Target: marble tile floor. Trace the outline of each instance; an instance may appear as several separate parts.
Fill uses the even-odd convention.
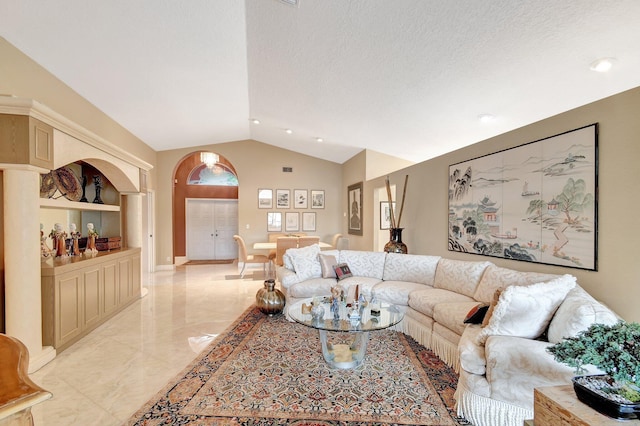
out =
[[[97,425],[102,426],[121,425],[136,411],[194,359],[200,350],[218,334],[222,332],[243,312],[255,302],[255,293],[264,286],[262,278],[254,280],[252,276],[253,269],[246,272],[244,279],[239,279],[237,264],[180,266],[173,271],[161,271],[143,276],[143,287],[148,289],[148,294],[134,303],[60,354],[51,362],[29,376],[34,382],[53,393],[53,398],[33,407],[34,425],[41,426]],[[256,274],[262,274],[261,268],[255,268]],[[225,279],[233,275],[238,279]]]

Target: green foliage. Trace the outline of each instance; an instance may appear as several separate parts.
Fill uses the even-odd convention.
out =
[[[547,351],[554,355],[555,360],[575,368],[578,374],[584,371],[584,366],[590,364],[604,371],[615,380],[621,383],[630,382],[640,387],[640,324],[621,321],[611,326],[600,324],[595,324],[575,337],[571,337],[548,348]],[[636,395],[633,400],[640,400],[640,395]]]

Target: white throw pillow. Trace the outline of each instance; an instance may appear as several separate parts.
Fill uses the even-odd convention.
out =
[[[319,244],[314,244],[312,245],[295,249],[289,249],[285,252],[290,258],[296,273],[300,281],[303,281],[312,278],[318,278],[322,276],[321,267],[318,258],[320,251]]]
[[[549,326],[548,335],[548,341],[552,343],[557,343],[565,338],[575,336],[581,331],[588,329],[591,325],[596,323],[610,325],[617,323],[619,319],[615,313],[605,306],[597,301],[583,289],[579,285],[572,289],[557,310]]]
[[[576,284],[576,277],[569,275],[564,275],[551,281],[524,286],[509,286],[502,291],[489,322],[478,335],[478,343],[483,344],[490,335],[513,336],[534,339],[541,335],[547,327],[556,310],[567,294]]]

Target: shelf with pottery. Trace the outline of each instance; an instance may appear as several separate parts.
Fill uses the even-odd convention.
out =
[[[41,269],[43,343],[54,347],[59,353],[128,306],[140,297],[141,267],[141,248],[126,248],[84,255],[52,258],[42,262]]]

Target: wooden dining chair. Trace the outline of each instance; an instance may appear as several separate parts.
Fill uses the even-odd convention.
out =
[[[315,244],[319,244],[320,240],[320,237],[316,236],[303,236],[298,238],[298,247],[304,247],[309,246]]]
[[[287,249],[294,248],[298,247],[298,237],[279,237],[276,242],[276,265],[283,266],[283,256]]]
[[[31,412],[31,407],[52,397],[51,393],[35,384],[29,377],[28,373],[29,357],[28,349],[20,340],[0,333],[0,425],[33,425],[33,420]]]
[[[266,255],[258,254],[247,254],[246,245],[243,238],[238,235],[234,235],[233,238],[237,242],[239,249],[239,262],[242,261],[243,265],[242,269],[240,273],[240,277],[243,278],[245,270],[247,263],[263,263],[263,271],[266,277],[266,265],[271,261]]]
[[[270,233],[268,236],[268,241],[271,242],[276,243],[278,238],[287,236],[283,233]],[[276,255],[276,249],[271,249],[273,250],[270,250],[267,256],[271,261],[275,261]]]

